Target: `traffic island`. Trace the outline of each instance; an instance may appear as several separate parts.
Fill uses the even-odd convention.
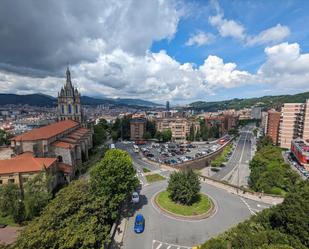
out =
[[[193,204],[189,206],[176,203],[169,198],[169,193],[165,190],[157,193],[154,198],[154,203],[159,210],[163,213],[174,218],[177,218],[187,220],[198,220],[205,219],[211,216],[215,213],[216,208],[213,200],[208,196],[200,192],[197,199]]]

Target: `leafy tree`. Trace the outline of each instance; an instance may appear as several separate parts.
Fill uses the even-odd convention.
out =
[[[24,202],[26,213],[26,217],[29,221],[30,220],[36,216],[38,216],[43,209],[48,203],[51,200],[52,196],[50,192],[48,190],[48,182],[46,177],[42,174],[38,174],[32,179],[27,182],[24,187]]]
[[[200,182],[197,175],[194,173],[192,169],[188,169],[190,170],[181,171],[172,173],[169,181],[167,190],[169,193],[170,198],[176,203],[180,203],[184,205],[191,205],[197,200],[200,189]]]
[[[20,203],[22,198],[20,189],[17,185],[12,183],[9,183],[0,187],[0,211],[4,216],[10,215],[13,217],[15,222],[21,222],[21,218],[25,215],[21,213],[24,209],[23,210],[23,205]]]
[[[59,191],[55,198],[49,204],[44,210],[41,216],[29,223],[22,232],[18,239],[14,248],[19,249],[57,248],[62,249],[82,249],[105,248],[105,244],[109,241],[109,234],[112,222],[108,208],[106,208],[106,198],[97,198],[91,193],[89,184],[83,180],[73,182],[66,187]]]
[[[189,133],[187,137],[187,140],[190,141],[194,141],[195,139],[195,134],[194,127],[192,124],[190,127]]]
[[[143,136],[143,138],[147,140],[152,138],[151,133],[147,131],[146,131]]]
[[[129,116],[125,116],[122,118],[117,118],[111,128],[112,136],[112,137],[114,141],[120,138],[125,139],[129,139],[130,137],[130,122],[131,118]]]
[[[5,145],[9,145],[10,143],[10,139],[14,136],[10,133],[8,133],[5,131],[0,129],[0,146]]]
[[[155,136],[155,138],[159,140],[160,142],[162,139],[162,133],[160,131],[156,131]]]
[[[150,135],[149,137],[152,138],[154,138],[156,133],[156,129],[155,122],[150,120],[147,120],[146,123],[146,133]]]
[[[165,142],[171,141],[172,137],[172,133],[171,129],[167,129],[163,130],[161,134],[162,136],[162,141]]]
[[[264,136],[260,138],[257,144],[257,150],[259,150],[263,148],[264,147],[268,146],[273,145],[273,142],[271,137],[267,136]]]
[[[119,207],[130,195],[138,186],[139,182],[135,175],[136,173],[133,167],[132,162],[130,155],[127,152],[117,149],[107,151],[103,159],[95,166],[91,172],[91,176],[90,180],[92,189],[92,191],[96,196],[108,199],[107,205],[109,206],[107,208],[112,211],[112,217],[115,218],[117,217]]]
[[[101,119],[98,124],[94,126],[94,131],[93,140],[94,146],[100,145],[103,144],[107,137],[107,135],[109,127],[107,121],[105,119]]]

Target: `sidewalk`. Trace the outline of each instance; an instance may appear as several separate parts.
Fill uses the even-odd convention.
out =
[[[123,248],[123,241],[127,225],[127,220],[126,218],[122,218],[119,224],[114,228],[113,226],[112,230],[115,229],[117,230],[115,231],[114,232],[114,237],[112,238],[112,242],[109,248],[112,249],[119,249]]]
[[[14,227],[8,226],[4,228],[0,228],[0,245],[2,244],[6,245],[11,244],[16,241],[16,237],[17,238],[19,234],[22,229],[22,227]]]

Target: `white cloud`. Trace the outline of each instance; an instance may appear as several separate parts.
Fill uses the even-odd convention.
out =
[[[210,24],[216,27],[222,37],[231,37],[239,39],[241,39],[241,40],[245,38],[245,28],[239,23],[233,20],[228,20],[223,18],[223,14],[218,14],[215,16],[210,16],[209,19]]]
[[[276,26],[270,28],[263,31],[257,35],[252,37],[248,37],[247,40],[247,44],[250,45],[263,44],[280,42],[281,41],[288,37],[290,35],[290,31],[288,27],[286,26],[282,26],[281,24],[277,24]]]
[[[212,1],[212,5],[213,5],[215,9],[217,14],[209,17],[209,22],[212,26],[216,27],[219,33],[223,37],[230,37],[238,39],[250,46],[255,45],[274,43],[281,42],[291,34],[290,29],[286,26],[279,24],[275,26],[262,31],[257,35],[251,35],[247,34],[245,28],[241,23],[231,19],[224,18],[224,13],[219,4],[218,1]]]
[[[215,36],[214,35],[210,33],[199,32],[196,34],[191,36],[185,44],[187,46],[195,46],[193,45],[200,46],[205,45],[214,42],[215,38]]]

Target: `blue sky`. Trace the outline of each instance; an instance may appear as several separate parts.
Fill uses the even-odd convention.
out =
[[[175,104],[185,104],[200,100],[208,101],[295,93],[309,91],[309,1],[305,0],[169,0],[125,1],[121,0],[101,1],[96,0],[80,1],[70,0],[39,2],[32,0],[21,2],[14,0],[1,0],[0,5],[0,92],[24,94],[39,92],[55,96],[63,84],[67,63],[70,64],[73,82],[83,95],[102,97],[140,98],[163,103],[167,100]]]

